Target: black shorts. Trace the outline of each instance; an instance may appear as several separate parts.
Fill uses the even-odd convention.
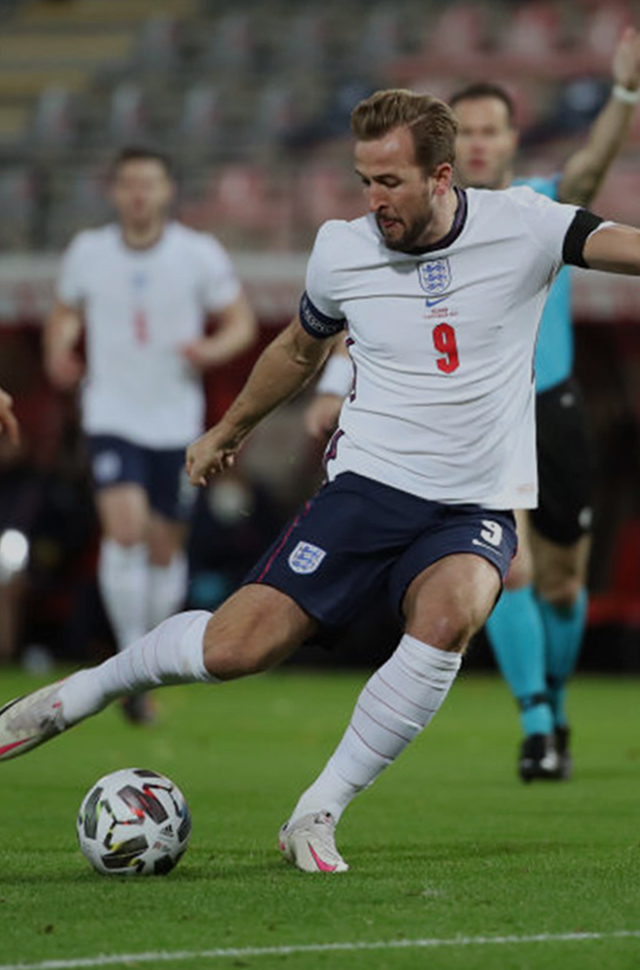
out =
[[[185,468],[185,448],[155,449],[142,446],[116,436],[102,435],[87,435],[87,443],[90,456],[93,481],[97,491],[119,484],[132,483],[140,485],[146,491],[151,509],[168,519],[175,521],[187,521],[190,517],[197,493],[195,488],[190,485]]]
[[[243,584],[256,583],[272,586],[287,594],[312,617],[328,627],[342,626],[358,616],[367,604],[388,597],[395,610],[400,613],[405,592],[412,580],[424,569],[445,556],[461,553],[473,553],[491,561],[503,579],[516,548],[514,517],[510,511],[487,510],[476,505],[450,505],[429,501],[350,472],[342,474],[320,489],[245,578]]]
[[[549,540],[560,545],[571,545],[591,531],[592,517],[592,489],[593,455],[588,433],[586,408],[578,383],[572,378],[536,396],[537,452],[539,483],[539,507],[531,511],[531,520],[536,531]]]

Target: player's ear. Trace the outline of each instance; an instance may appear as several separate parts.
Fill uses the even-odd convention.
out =
[[[453,180],[453,166],[449,163],[444,162],[436,166],[432,174],[435,184],[435,193],[442,195],[450,190]]]

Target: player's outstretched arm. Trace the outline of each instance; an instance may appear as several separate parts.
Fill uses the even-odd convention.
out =
[[[223,365],[232,360],[253,345],[257,337],[257,324],[254,312],[245,294],[241,292],[238,297],[216,316],[216,331],[211,336],[203,337],[182,346],[181,351],[184,357],[195,367],[202,370]]]
[[[216,474],[233,463],[235,455],[242,443],[259,422],[278,406],[299,392],[323,364],[334,342],[315,338],[306,333],[297,317],[267,346],[256,363],[245,385],[222,419],[187,449],[186,467],[192,485],[204,485],[210,475]]]
[[[60,390],[66,391],[74,389],[82,378],[84,371],[84,365],[77,349],[79,339],[83,328],[82,317],[78,310],[58,300],[55,305],[46,324],[43,337],[44,367],[51,383]]]
[[[0,390],[0,434],[7,433],[12,444],[17,445],[20,439],[19,426],[17,419],[13,411],[13,400],[11,396],[1,388]]]
[[[583,251],[583,258],[589,268],[604,271],[628,275],[640,275],[640,230],[633,227],[617,224],[606,225],[589,235],[585,243]]]
[[[569,159],[564,168],[558,190],[558,199],[562,202],[586,206],[592,201],[600,187],[610,166],[619,152],[625,139],[640,97],[640,31],[628,26],[623,33],[614,52],[611,68],[614,83],[609,100],[594,122],[589,133],[586,145]]]

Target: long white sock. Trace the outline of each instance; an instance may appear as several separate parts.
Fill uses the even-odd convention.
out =
[[[149,570],[147,548],[143,542],[128,546],[124,546],[110,539],[104,539],[101,544],[98,566],[98,583],[105,608],[115,636],[118,649],[123,650],[148,631]]]
[[[100,710],[116,697],[149,689],[163,685],[198,682],[216,682],[216,678],[209,674],[204,665],[203,652],[203,639],[206,626],[212,614],[206,611],[188,611],[171,617],[124,650],[97,666],[74,673],[65,681],[60,690],[60,698],[65,721],[70,725]]]
[[[441,706],[455,678],[461,663],[461,655],[434,648],[405,633],[392,657],[371,677],[360,694],[349,725],[337,748],[324,769],[313,784],[302,795],[295,808],[290,821],[312,812],[330,811],[337,821],[350,801],[362,790],[372,784],[379,775],[425,727]]]
[[[186,554],[178,551],[167,566],[149,565],[148,613],[148,629],[152,629],[162,621],[183,608],[187,590],[188,576],[188,563]]]

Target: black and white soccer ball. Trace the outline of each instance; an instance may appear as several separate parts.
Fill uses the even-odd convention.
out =
[[[107,875],[164,875],[176,866],[188,846],[191,829],[191,816],[185,797],[177,786],[168,778],[154,771],[136,768],[127,768],[113,772],[99,779],[86,794],[80,807],[77,820],[77,831],[80,847],[87,860],[99,873]]]

